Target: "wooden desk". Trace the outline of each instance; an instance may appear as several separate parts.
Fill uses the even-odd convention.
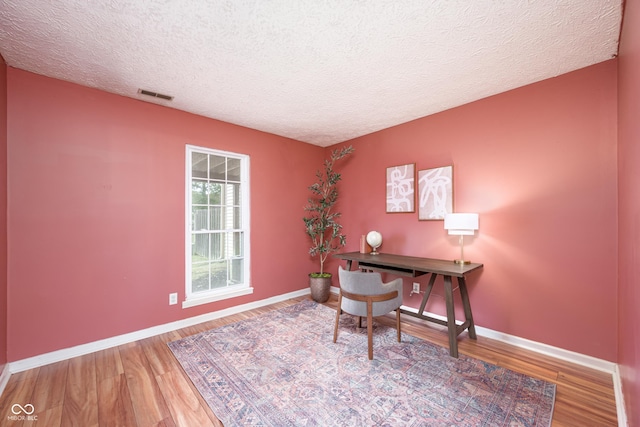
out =
[[[463,265],[456,264],[452,261],[387,254],[363,254],[359,252],[346,253],[332,255],[336,258],[347,261],[347,270],[351,269],[353,260],[358,263],[358,268],[389,273],[402,276],[416,277],[426,274],[431,274],[428,285],[417,313],[401,309],[403,313],[448,327],[450,356],[458,358],[457,336],[466,329],[470,338],[477,339],[469,298],[466,286],[465,275],[470,272],[483,267],[482,264],[474,263]],[[443,275],[447,316],[446,321],[429,316],[423,313],[434,285],[437,275]],[[465,320],[461,325],[456,325],[453,295],[452,276],[457,278],[464,310]]]

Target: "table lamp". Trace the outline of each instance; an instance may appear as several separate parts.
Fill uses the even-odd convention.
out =
[[[449,235],[460,235],[459,239],[461,254],[460,259],[453,260],[457,264],[469,264],[470,261],[464,259],[464,235],[474,235],[474,231],[478,229],[479,218],[477,213],[453,213],[445,215],[444,223],[444,227],[448,232]]]

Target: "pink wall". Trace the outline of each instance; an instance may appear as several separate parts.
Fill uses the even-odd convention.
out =
[[[9,267],[8,360],[13,361],[269,297],[305,288],[314,263],[310,259],[301,219],[307,189],[303,183],[312,181],[324,149],[276,136],[9,68],[8,73],[8,192]],[[168,305],[168,293],[178,291],[180,300],[184,299],[184,159],[185,143],[249,154],[251,158],[252,278],[254,294],[188,309]]]
[[[626,1],[625,11],[619,56],[619,135],[619,299],[620,303],[618,331],[619,361],[629,426],[640,426],[640,356],[640,274],[638,270],[640,263],[640,193],[637,188],[640,181],[640,96],[640,10],[638,2]]]
[[[303,288],[316,263],[307,256],[308,244],[301,225],[302,207],[323,149],[271,135],[8,68],[9,281],[8,344],[11,361],[156,325]],[[384,171],[387,166],[416,162],[418,169],[454,164],[455,210],[480,212],[480,233],[467,241],[467,256],[486,265],[482,272],[470,277],[470,292],[477,325],[612,361],[617,359],[617,326],[616,149],[616,61],[594,66],[353,140],[356,152],[342,167],[343,216],[349,242],[346,250],[356,250],[359,235],[376,228],[384,234],[383,251],[444,258],[457,256],[457,240],[444,234],[441,221],[417,221],[417,214],[384,214]],[[183,293],[183,256],[184,144],[193,144],[249,153],[252,161],[252,247],[254,295],[185,310],[166,304],[169,292]],[[444,314],[442,298],[436,297],[427,309]],[[419,299],[406,297],[406,302],[417,307]]]
[[[616,322],[617,304],[616,75],[616,60],[604,63],[518,89],[353,140],[355,155],[343,169],[342,204],[344,231],[349,235],[347,250],[358,250],[358,236],[374,228],[383,234],[382,252],[448,259],[459,256],[457,237],[445,235],[442,221],[418,221],[417,214],[385,214],[385,168],[415,162],[418,170],[449,165],[454,166],[454,209],[459,212],[479,212],[481,229],[474,238],[468,239],[465,254],[474,261],[484,263],[483,272],[470,276],[470,294],[476,325],[611,361],[617,358]],[[439,288],[428,310],[445,315],[443,291]],[[405,302],[417,308],[420,297],[409,298],[410,280],[405,281]]]
[[[4,59],[0,55],[0,374],[7,361],[7,224],[7,148],[7,68]]]

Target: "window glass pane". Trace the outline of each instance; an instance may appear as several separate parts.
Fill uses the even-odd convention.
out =
[[[225,246],[225,235],[222,233],[211,233],[211,245],[210,260],[218,260],[225,259],[226,255]]]
[[[210,155],[210,160],[209,179],[224,180],[226,179],[225,173],[226,169],[226,158],[224,157],[214,155]]]
[[[243,233],[241,232],[233,232],[232,235],[231,256],[238,257],[243,256]]]
[[[229,183],[231,184],[227,184],[229,195],[228,199],[229,203],[230,204],[238,206],[241,202],[240,195],[240,184],[238,183]]]
[[[244,259],[232,259],[230,265],[229,277],[230,279],[230,284],[234,284],[243,283],[243,269]]]
[[[194,231],[208,230],[207,213],[208,211],[206,206],[196,206],[192,208],[192,216],[191,221],[192,227],[190,228]]]
[[[199,180],[192,180],[192,204],[207,204],[208,199],[207,194],[207,186],[206,182]]]
[[[225,185],[221,183],[217,182],[210,182],[209,185],[209,204],[214,205],[219,205],[223,204],[221,194],[224,189]]]
[[[228,158],[227,161],[227,180],[232,181],[240,181],[241,174],[241,170],[240,159]]]
[[[192,177],[204,178],[207,179],[208,163],[208,154],[193,152],[191,157],[192,165]]]
[[[200,292],[209,290],[209,263],[195,263],[195,261],[192,265],[192,275],[191,280],[192,288],[192,292]]]
[[[224,208],[217,206],[213,206],[209,208],[210,222],[210,230],[224,230],[224,220],[223,216],[224,212]]]
[[[219,288],[227,286],[227,260],[223,261],[211,262],[211,288]]]
[[[240,229],[242,225],[241,222],[241,208],[237,207],[233,208],[232,207],[233,213],[233,229]]]
[[[209,238],[209,234],[194,234],[192,238],[192,262],[194,263],[201,262],[209,258],[209,249],[210,245]]]
[[[228,207],[226,208],[225,209],[225,218],[224,216],[225,228],[226,230],[230,230],[233,229],[233,217],[234,213],[233,212],[233,208],[229,207]]]

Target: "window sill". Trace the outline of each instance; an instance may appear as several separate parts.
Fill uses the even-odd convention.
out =
[[[239,289],[238,288],[217,292],[214,294],[209,294],[205,296],[199,296],[193,297],[182,302],[182,309],[210,303],[213,302],[228,299],[245,295],[252,294],[254,289],[251,287],[243,287]]]

